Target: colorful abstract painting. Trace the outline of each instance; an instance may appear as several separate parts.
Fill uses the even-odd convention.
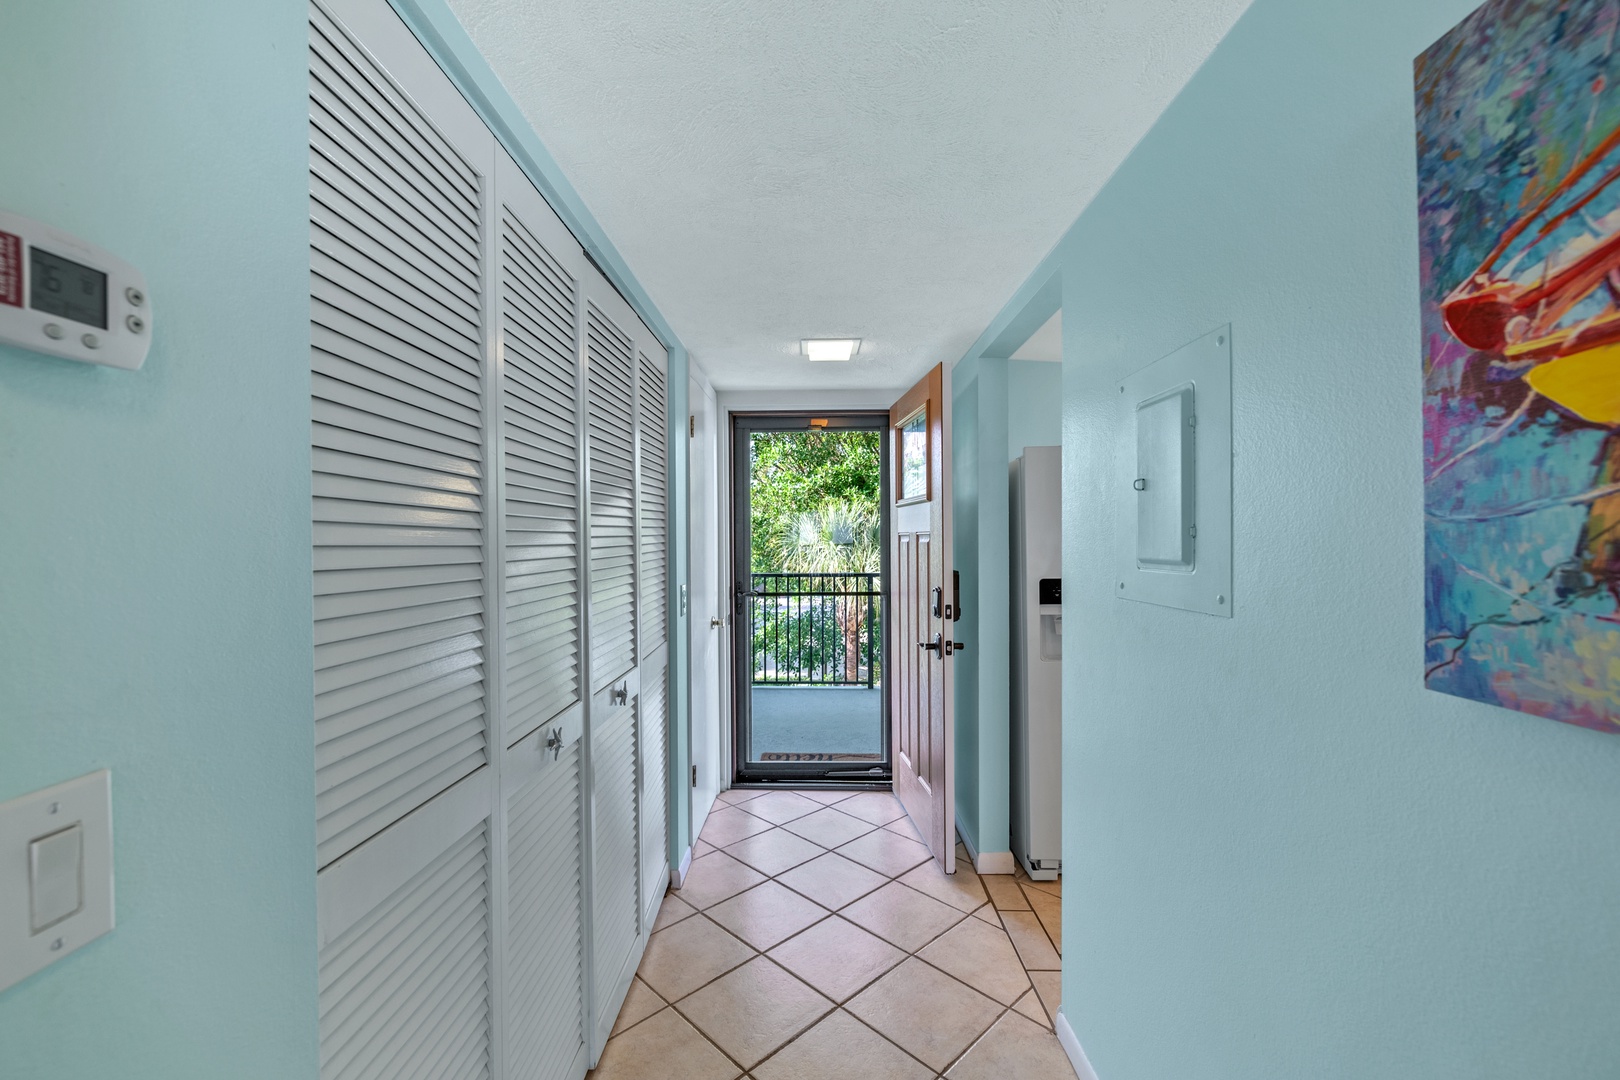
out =
[[[1426,550],[1425,680],[1431,689],[1600,730],[1620,732],[1620,51],[1620,0],[1492,0],[1427,50],[1415,63],[1422,293]]]

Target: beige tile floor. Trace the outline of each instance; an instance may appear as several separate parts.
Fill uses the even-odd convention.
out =
[[[1074,1074],[1052,1031],[1059,991],[1061,884],[1030,881],[1025,875],[978,877],[959,844],[956,875],[940,873],[895,799],[887,793],[726,791],[705,825],[684,887],[666,896],[647,951],[592,1080],[1044,1080],[1073,1080]]]

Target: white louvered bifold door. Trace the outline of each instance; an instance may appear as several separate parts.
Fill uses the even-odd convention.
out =
[[[497,1074],[500,842],[495,830],[490,629],[492,623],[490,446],[488,413],[489,209],[494,143],[489,131],[382,0],[336,0],[310,7],[310,162],[317,890],[320,916],[320,1031],[323,1080],[475,1080]]]
[[[667,837],[667,728],[669,544],[669,436],[666,352],[651,345],[638,349],[637,376],[638,520],[640,578],[638,738],[643,760],[639,773],[640,849],[643,911],[655,918],[668,866]]]
[[[577,1080],[587,1067],[582,762],[583,747],[581,539],[578,326],[578,275],[585,262],[579,246],[504,151],[498,154],[497,183],[501,207],[500,348],[502,479],[504,496],[504,741],[509,744],[501,777],[507,800],[505,963],[507,1076],[524,1080]]]
[[[593,695],[590,724],[593,945],[592,973],[595,1003],[594,1051],[600,1049],[614,1020],[612,1004],[623,998],[644,942],[640,897],[642,892],[638,821],[638,755],[636,714],[639,692],[635,650],[638,564],[636,541],[636,337],[641,323],[594,268],[585,277],[585,348],[588,409],[587,440],[589,526],[590,656]]]

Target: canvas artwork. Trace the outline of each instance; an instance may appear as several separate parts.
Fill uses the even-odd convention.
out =
[[[1620,52],[1620,0],[1491,0],[1425,52],[1415,63],[1421,264],[1426,552],[1425,683],[1435,690],[1600,730],[1620,732]]]

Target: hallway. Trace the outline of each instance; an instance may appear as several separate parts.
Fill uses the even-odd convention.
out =
[[[959,844],[957,874],[947,878],[930,859],[895,798],[886,792],[736,790],[724,791],[703,829],[687,879],[663,904],[642,964],[596,1071],[594,1080],[736,1080],[883,1080],[1071,1078],[1075,1075],[1051,1028],[1059,991],[1061,884],[1008,876],[978,877]]]
[[[1620,0],[919,0],[745,5],[723,0],[176,0],[11,2],[0,17],[0,328],[0,1080],[1620,1080],[1620,838],[1620,354]]]

